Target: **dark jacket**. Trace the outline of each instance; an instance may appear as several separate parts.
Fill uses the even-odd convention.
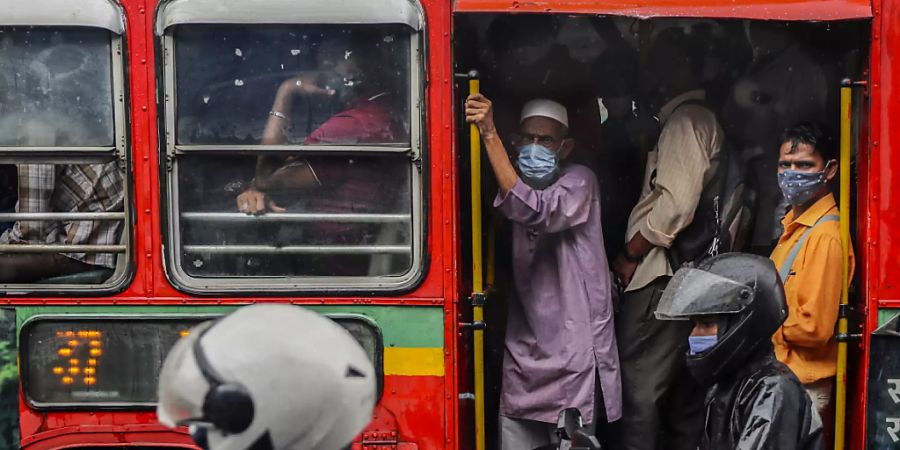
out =
[[[708,392],[706,402],[706,420],[704,433],[701,439],[700,450],[823,450],[822,423],[802,385],[788,367],[775,359],[770,346],[766,346],[762,351],[752,357],[735,373],[717,382]]]

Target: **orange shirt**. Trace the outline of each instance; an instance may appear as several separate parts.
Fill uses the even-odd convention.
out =
[[[814,227],[795,260],[785,285],[788,316],[784,323],[773,336],[776,357],[790,367],[803,384],[835,376],[837,349],[835,333],[841,295],[842,253],[839,221],[828,221]],[[790,211],[782,222],[785,230],[770,257],[779,269],[803,234],[821,218],[827,215],[837,215],[839,210],[831,193],[817,201],[796,220]],[[853,249],[851,245],[849,273],[852,277],[854,266]]]

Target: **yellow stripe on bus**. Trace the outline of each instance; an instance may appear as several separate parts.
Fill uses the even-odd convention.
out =
[[[388,347],[384,349],[384,371],[385,375],[405,376],[444,376],[444,354],[442,348],[412,348]]]

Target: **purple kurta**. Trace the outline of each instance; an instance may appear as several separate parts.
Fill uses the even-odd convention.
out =
[[[595,372],[599,373],[608,421],[621,418],[621,388],[619,362],[613,323],[609,273],[601,229],[599,186],[594,175],[587,167],[567,164],[556,182],[543,190],[535,190],[519,180],[505,197],[498,195],[493,205],[513,223],[513,272],[518,298],[509,305],[500,414],[507,417],[555,423],[559,412],[566,407],[577,407],[588,422],[594,415]]]

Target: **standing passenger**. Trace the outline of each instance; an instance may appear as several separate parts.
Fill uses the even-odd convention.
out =
[[[513,223],[513,271],[518,300],[510,303],[500,409],[501,450],[528,450],[554,442],[557,415],[563,408],[576,407],[585,417],[594,417],[594,424],[619,420],[621,413],[619,366],[613,324],[609,272],[602,239],[599,187],[593,173],[586,167],[574,164],[560,164],[572,151],[574,141],[566,138],[569,121],[565,107],[553,101],[538,99],[527,102],[521,113],[519,134],[515,140],[518,156],[514,166],[495,128],[491,101],[479,94],[473,94],[466,101],[466,120],[478,126],[499,187],[494,206]],[[602,393],[603,407],[595,407]]]
[[[690,323],[662,322],[652,317],[660,298],[673,272],[666,254],[680,233],[692,222],[704,188],[715,174],[724,134],[714,114],[705,104],[705,93],[701,88],[702,56],[694,54],[685,34],[666,32],[660,35],[650,50],[646,83],[654,89],[649,94],[651,102],[661,106],[658,116],[662,129],[655,149],[648,154],[641,196],[630,215],[625,249],[614,262],[614,270],[626,289],[616,321],[617,339],[622,366],[624,414],[618,438],[625,450],[695,449],[702,424],[702,393],[685,369],[685,356]]]
[[[830,402],[835,379],[837,350],[835,331],[842,288],[843,256],[837,204],[827,185],[836,175],[838,169],[835,141],[821,125],[802,123],[786,130],[782,135],[778,168],[778,181],[784,196],[792,206],[782,222],[785,230],[771,256],[779,270],[785,286],[788,308],[788,317],[784,324],[773,336],[777,358],[791,368],[806,388],[827,425],[832,417]],[[853,254],[851,246],[848,277],[852,275],[854,266]]]

